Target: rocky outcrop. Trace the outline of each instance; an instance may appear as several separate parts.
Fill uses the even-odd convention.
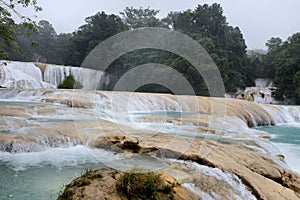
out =
[[[276,87],[248,87],[244,90],[246,91],[240,91],[235,94],[235,98],[243,100],[252,101],[256,102],[257,103],[272,104],[276,104],[280,102],[278,101],[276,101],[274,97],[274,94],[277,89]]]
[[[274,85],[273,80],[271,79],[265,79],[259,78],[255,80],[255,86],[251,87],[247,87],[244,91],[238,91],[234,96],[235,98],[243,100],[252,101],[257,102],[255,103],[272,104],[276,104],[280,103],[279,101],[275,100],[274,95],[274,94],[277,89]]]
[[[235,94],[235,98],[237,99],[251,101],[253,102],[254,100],[254,93],[249,93],[251,94],[244,92],[238,92]]]
[[[114,200],[124,200],[128,199],[118,187],[118,184],[120,184],[120,177],[124,176],[125,172],[118,171],[113,169],[103,169],[99,170],[87,172],[80,177],[74,180],[69,184],[65,188],[58,198],[58,200],[74,199],[75,200],[101,199]],[[167,200],[171,199],[178,200],[198,200],[199,198],[194,194],[190,191],[185,188],[179,183],[170,175],[164,172],[159,173],[155,173],[150,176],[157,176],[158,179],[153,181],[148,187],[145,192],[155,192],[156,199]],[[138,175],[142,172],[132,172],[134,171],[126,173],[128,174],[137,173],[133,176],[140,176],[147,175],[148,172]],[[142,184],[149,184],[149,182],[146,183],[145,180],[137,180],[140,185],[137,186],[142,187]],[[128,185],[127,190],[133,190],[132,185]]]
[[[110,142],[111,146],[110,150],[117,149],[131,152],[132,153],[144,153],[146,152],[159,157],[170,158],[184,160],[190,160],[205,166],[218,168],[224,171],[231,172],[237,175],[252,193],[259,199],[296,199],[300,198],[300,175],[296,173],[281,167],[272,160],[258,153],[245,148],[238,148],[233,146],[216,143],[207,140],[186,138],[176,138],[181,142],[171,146],[168,145],[174,136],[160,134],[148,139],[143,138],[141,142],[137,143],[137,138],[128,138],[125,136],[118,136],[103,138],[98,138],[98,144],[101,144]],[[134,144],[134,148],[123,145],[126,143]],[[190,145],[186,148],[185,144],[189,144]],[[106,146],[99,145],[103,148]],[[152,153],[148,151],[152,149]]]

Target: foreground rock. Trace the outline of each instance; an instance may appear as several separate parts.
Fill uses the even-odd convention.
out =
[[[147,198],[165,200],[173,199],[174,200],[187,200],[185,199],[195,200],[200,198],[180,185],[173,177],[166,173],[141,173],[127,172],[129,173],[122,172],[112,169],[102,169],[91,172],[87,172],[80,177],[74,180],[69,184],[65,188],[58,198],[58,200],[65,200],[69,199],[80,200],[96,199],[107,200],[120,200],[133,199],[142,195]],[[139,194],[140,192],[144,192],[144,194]],[[135,191],[135,189],[139,189],[139,191]],[[130,178],[127,181],[126,177]],[[122,188],[122,183],[125,184]]]
[[[98,147],[104,148],[109,146],[108,144],[110,141],[110,150],[115,150],[117,149],[132,153],[148,153],[154,156],[184,160],[190,160],[199,164],[221,169],[223,171],[230,172],[236,175],[241,179],[243,183],[252,193],[258,199],[288,199],[292,200],[296,199],[300,199],[300,175],[292,171],[282,168],[272,160],[258,153],[245,148],[238,148],[234,146],[226,145],[206,140],[189,138],[177,138],[177,144],[171,144],[172,138],[174,136],[158,134],[152,138],[146,139],[144,138],[140,143],[138,138],[129,138],[125,136],[116,136],[112,137],[98,138]]]

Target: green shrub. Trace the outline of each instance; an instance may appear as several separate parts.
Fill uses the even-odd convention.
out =
[[[63,81],[60,84],[59,82],[58,89],[82,89],[83,85],[82,86],[81,82],[75,80],[72,74],[69,74],[71,75],[65,77]]]
[[[58,196],[57,200],[72,200],[74,199],[74,195],[75,193],[68,187],[67,187],[62,191],[64,192],[60,192],[59,197]]]
[[[158,193],[163,193],[168,195],[172,200],[172,191],[175,186],[174,184],[167,185],[163,185],[163,182],[160,176],[161,175],[154,172],[143,173],[131,172],[125,172],[118,180],[117,187],[117,191],[128,199],[132,199],[133,200],[137,199],[148,200],[155,200],[160,199],[160,194]]]

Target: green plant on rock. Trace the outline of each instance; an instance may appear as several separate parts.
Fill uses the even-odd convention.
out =
[[[57,199],[58,200],[73,200],[74,198],[74,193],[75,195],[74,191],[71,190],[71,187],[70,189],[67,185],[66,188],[62,191],[60,191],[59,196]]]
[[[92,168],[87,168],[81,173],[81,177],[79,178],[84,178],[90,180],[98,179],[102,179],[103,177],[102,175],[95,172],[94,172]]]
[[[148,200],[155,200],[159,199],[160,195],[159,193],[169,194],[169,196],[171,200],[173,195],[171,193],[175,185],[171,184],[166,186],[165,184],[163,187],[163,182],[160,176],[161,175],[154,172],[141,173],[137,172],[130,171],[132,172],[127,172],[122,175],[118,180],[117,186],[117,191],[128,199],[132,199],[133,200],[137,199]]]
[[[83,87],[82,83],[78,81],[75,80],[72,74],[69,74],[71,75],[65,77],[63,81],[60,84],[59,82],[58,89],[82,89]]]

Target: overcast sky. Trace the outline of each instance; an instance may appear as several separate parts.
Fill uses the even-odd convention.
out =
[[[100,11],[104,11],[109,14],[113,13],[118,15],[126,6],[141,7],[149,7],[160,10],[159,17],[165,17],[169,11],[183,11],[189,9],[194,9],[197,5],[206,3],[211,4],[215,2],[220,3],[223,8],[226,17],[230,25],[240,27],[246,41],[248,49],[260,49],[265,48],[265,43],[270,37],[277,36],[285,40],[289,36],[296,32],[300,32],[300,0],[108,0],[60,0],[40,0],[39,3],[43,8],[42,12],[38,13],[38,20],[43,19],[48,20],[54,27],[58,33],[65,32],[74,32],[80,25],[84,24],[84,19],[95,14]]]

